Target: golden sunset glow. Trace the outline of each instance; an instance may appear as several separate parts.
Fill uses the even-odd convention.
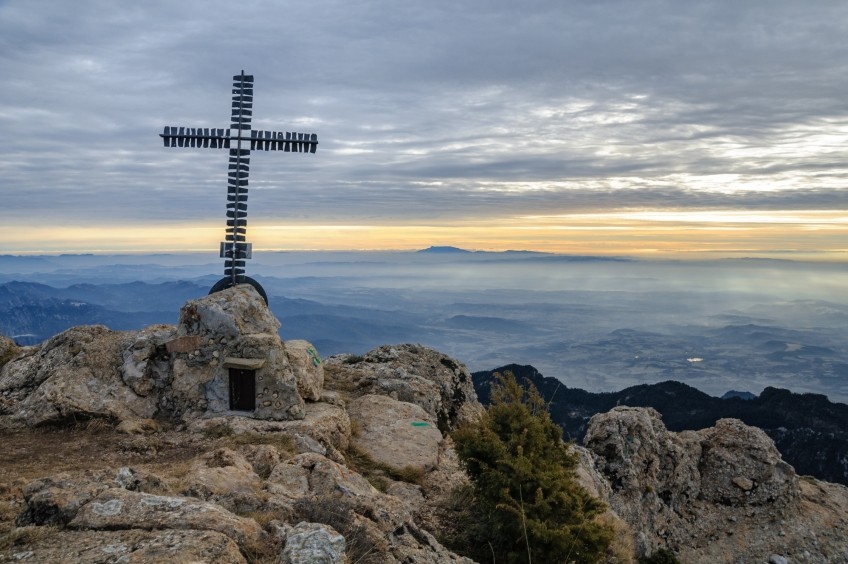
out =
[[[691,211],[664,211],[642,210],[632,212],[510,217],[397,225],[385,222],[370,224],[323,224],[295,223],[284,225],[256,224],[251,226],[251,240],[256,252],[275,250],[413,250],[435,245],[449,245],[478,250],[528,250],[572,254],[680,257],[769,256],[785,253],[821,260],[848,260],[848,211],[788,211],[772,212],[711,210]],[[220,226],[211,222],[203,225],[180,224],[139,227],[112,226],[94,227],[32,227],[13,231],[6,243],[28,252],[164,252],[197,251],[214,253],[225,232]],[[27,241],[39,241],[37,247]]]

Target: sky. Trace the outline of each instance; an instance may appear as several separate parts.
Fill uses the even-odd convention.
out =
[[[656,257],[751,256],[848,261],[848,4],[843,0],[702,0],[694,3],[675,0],[439,0],[182,1],[0,0],[0,253],[216,250],[224,235],[227,157],[222,149],[164,148],[158,135],[165,126],[228,127],[232,76],[243,70],[255,76],[253,128],[318,134],[316,154],[254,153],[251,164],[247,238],[259,249],[412,249],[444,244],[483,250],[527,249],[563,253]]]

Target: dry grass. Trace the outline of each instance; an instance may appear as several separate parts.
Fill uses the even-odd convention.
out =
[[[363,431],[363,425],[359,420],[355,419],[351,419],[350,421],[351,437],[355,438],[361,436]]]
[[[1,367],[16,357],[20,354],[21,350],[17,345],[12,345],[0,354],[0,367]]]
[[[273,446],[282,454],[292,456],[298,452],[293,438],[285,433],[264,434],[255,432],[235,433],[232,428],[224,423],[219,423],[205,429],[203,435],[212,441],[209,448],[229,447],[234,449],[240,446],[261,444]]]
[[[606,557],[606,562],[613,564],[634,564],[635,547],[632,530],[628,524],[611,512],[608,511],[597,517],[597,521],[611,528],[613,532],[613,539],[607,550]]]
[[[402,481],[422,486],[426,474],[424,470],[409,465],[399,469],[375,460],[366,452],[355,444],[351,444],[345,454],[345,459],[348,467],[362,475],[378,490],[385,492],[389,484],[388,479]]]
[[[45,538],[57,530],[54,526],[27,526],[15,528],[0,538],[0,550],[4,550],[18,546],[25,546],[41,539]]]
[[[332,365],[325,365],[324,374],[324,389],[328,391],[333,391],[338,393],[341,398],[347,401],[362,394],[359,384],[359,379],[353,375],[343,367]]]

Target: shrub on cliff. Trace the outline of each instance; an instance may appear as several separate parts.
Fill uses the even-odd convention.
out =
[[[453,435],[457,452],[473,484],[475,507],[468,515],[466,551],[478,561],[517,562],[595,562],[602,557],[612,538],[612,530],[595,519],[604,509],[603,504],[589,495],[576,481],[574,475],[577,460],[562,440],[562,430],[549,418],[544,401],[532,385],[525,391],[515,380],[510,372],[498,376],[492,390],[492,404],[479,422],[462,426]]]

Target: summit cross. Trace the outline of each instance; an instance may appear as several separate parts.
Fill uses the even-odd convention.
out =
[[[309,153],[315,153],[318,145],[317,135],[313,133],[279,132],[251,129],[254,75],[246,75],[242,69],[241,74],[233,77],[231,124],[228,129],[196,128],[165,126],[164,133],[160,134],[166,147],[198,147],[218,149],[229,149],[229,163],[227,205],[226,240],[220,243],[220,257],[225,259],[224,278],[218,281],[210,290],[209,294],[246,282],[255,287],[267,303],[267,295],[258,282],[245,275],[245,260],[252,258],[252,244],[246,242],[248,185],[250,157],[251,150]]]

